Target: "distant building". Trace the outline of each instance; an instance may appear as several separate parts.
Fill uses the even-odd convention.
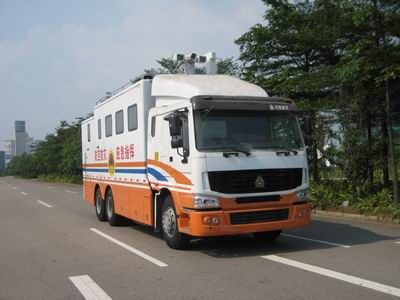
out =
[[[29,137],[27,133],[26,132],[25,121],[15,121],[15,138],[16,152],[16,156],[22,155],[22,154],[26,153],[27,148],[26,144]]]
[[[5,166],[9,165],[8,164],[16,154],[16,149],[15,140],[4,140],[3,146],[5,154]]]
[[[39,144],[42,140],[36,140],[30,137],[26,131],[26,125],[25,121],[18,120],[20,121],[15,121],[15,140],[5,140],[3,145],[5,154],[5,167],[11,161],[13,157],[24,154],[24,153],[28,154],[32,154],[36,152]]]
[[[5,169],[5,151],[0,151],[0,172],[4,171]]]
[[[30,138],[26,145],[27,146],[27,150],[25,151],[29,154],[33,154],[36,153],[37,150],[39,145],[42,141],[43,140],[35,140],[32,138]]]

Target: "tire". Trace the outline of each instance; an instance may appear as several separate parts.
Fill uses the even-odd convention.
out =
[[[115,213],[114,207],[114,203],[113,196],[111,189],[107,192],[106,197],[105,206],[106,216],[110,225],[113,226],[120,226],[124,224],[125,218]]]
[[[105,208],[105,200],[102,199],[100,190],[98,187],[95,192],[95,208],[97,219],[102,222],[107,221],[107,218]]]
[[[161,220],[162,233],[165,240],[168,246],[173,249],[177,249],[177,250],[186,248],[190,240],[189,236],[178,231],[176,211],[172,200],[172,196],[168,195],[165,200],[162,207]]]
[[[278,230],[274,231],[260,232],[253,233],[255,239],[260,242],[272,242],[279,238],[280,234],[281,234],[282,230]]]

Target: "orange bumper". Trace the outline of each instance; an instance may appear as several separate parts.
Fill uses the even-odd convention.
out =
[[[264,209],[220,211],[201,211],[183,210],[179,220],[181,231],[197,237],[213,236],[230,235],[234,235],[258,232],[289,229],[307,226],[310,222],[311,208],[309,204],[304,204],[300,205],[294,205]],[[242,213],[255,214],[259,213],[270,212],[288,209],[288,216],[285,220],[256,222],[252,221],[244,224],[231,224],[231,214]],[[208,224],[204,221],[210,216],[212,220],[217,217],[220,221],[219,224]]]

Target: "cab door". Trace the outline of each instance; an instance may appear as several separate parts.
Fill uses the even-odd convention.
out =
[[[181,137],[187,149],[185,151],[183,146],[181,147],[173,148],[174,138],[170,134],[170,118],[175,112],[165,113],[151,116],[151,120],[149,126],[148,151],[148,171],[149,181],[161,185],[164,183],[168,185],[185,184],[190,184],[190,157],[189,150],[188,112],[179,112],[181,123]]]

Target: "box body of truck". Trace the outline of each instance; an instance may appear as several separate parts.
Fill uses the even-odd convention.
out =
[[[184,243],[179,242],[181,237],[198,237],[252,233],[279,232],[284,229],[306,226],[310,221],[310,208],[308,202],[308,171],[306,151],[296,115],[296,107],[292,101],[269,96],[260,87],[227,75],[159,75],[152,79],[145,79],[124,88],[96,104],[93,117],[82,122],[82,149],[84,188],[84,197],[90,204],[95,205],[98,218],[103,220],[123,217],[161,230],[170,246],[180,248]]]

